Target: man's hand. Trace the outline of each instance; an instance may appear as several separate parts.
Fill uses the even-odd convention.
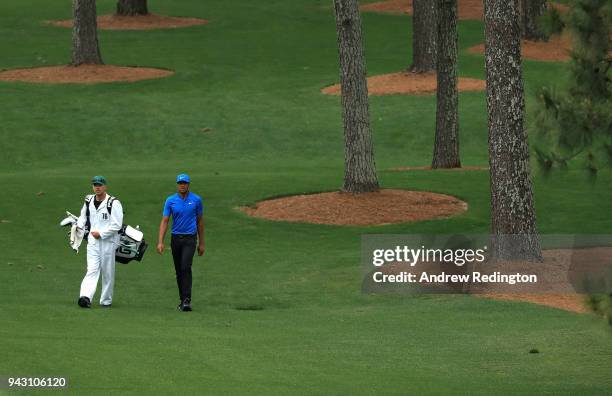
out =
[[[100,237],[100,235],[98,231],[93,231],[91,232],[92,236],[96,239],[99,239]]]
[[[198,244],[197,250],[198,252],[198,256],[202,256],[204,253],[205,249],[204,244]]]
[[[157,244],[157,251],[160,255],[163,254],[164,249],[164,245],[163,242],[161,242]]]

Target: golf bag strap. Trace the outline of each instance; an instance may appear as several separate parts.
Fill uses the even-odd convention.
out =
[[[90,226],[91,226],[90,221],[90,206],[89,208],[90,203],[94,196],[95,195],[88,195],[85,197],[86,215],[86,219],[85,230],[89,230]]]
[[[107,202],[107,210],[110,217],[112,210],[112,205],[116,199],[115,197],[111,196],[109,196],[109,198]]]
[[[94,199],[94,195],[88,195],[85,197],[86,213],[86,217],[87,219],[86,224],[86,228],[89,229],[90,225],[90,209],[89,205],[92,199]],[[107,203],[107,209],[109,216],[111,215],[112,211],[112,206],[116,198],[112,196],[109,196]]]

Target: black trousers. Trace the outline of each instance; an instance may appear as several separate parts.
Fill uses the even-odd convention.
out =
[[[186,235],[172,234],[171,239],[171,249],[175,268],[177,284],[179,291],[180,300],[183,301],[188,298],[191,299],[192,277],[192,271],[191,269],[196,247],[197,235]]]

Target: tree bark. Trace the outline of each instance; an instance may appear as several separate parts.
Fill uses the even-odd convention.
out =
[[[521,59],[521,34],[518,9],[518,0],[484,0],[485,10],[485,54],[487,89],[487,102],[489,141],[489,151],[493,256],[498,259],[509,260],[522,259],[532,261],[541,261],[541,249],[537,230],[532,183],[530,175],[529,152],[526,132],[524,128],[524,113],[525,109]]]
[[[341,98],[343,113],[345,152],[345,168],[343,190],[354,193],[376,191],[380,188],[377,179],[373,152],[372,137],[370,128],[368,94],[366,75],[366,66],[363,45],[361,21],[357,0],[334,0],[341,83]]]
[[[523,38],[527,40],[536,41],[544,41],[548,38],[546,36],[540,27],[540,23],[539,19],[546,13],[547,7],[547,0],[521,0],[522,5],[523,33]]]
[[[71,64],[75,66],[83,64],[103,64],[99,48],[97,36],[96,5],[95,0],[73,0],[73,24],[72,47],[72,57]]]
[[[456,168],[461,166],[459,150],[458,101],[458,80],[457,63],[458,41],[457,21],[458,17],[457,10],[457,0],[437,0],[438,11],[437,36],[437,99],[436,128],[432,168]]]
[[[415,73],[426,73],[433,72],[436,68],[437,7],[437,0],[413,0],[413,62],[409,70]]]
[[[118,0],[117,3],[116,14],[119,15],[124,16],[147,15],[148,13],[147,0]]]

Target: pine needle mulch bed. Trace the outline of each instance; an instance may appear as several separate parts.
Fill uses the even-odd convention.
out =
[[[588,281],[592,284],[604,282],[612,265],[612,247],[599,246],[584,248],[547,249],[542,251],[543,262],[535,262],[512,261],[488,262],[457,267],[443,263],[436,262],[416,263],[396,262],[379,268],[384,274],[399,274],[405,272],[416,273],[417,278],[425,269],[428,274],[465,274],[473,271],[482,273],[491,274],[498,271],[505,274],[532,274],[537,276],[537,283],[524,283],[518,282],[514,284],[498,283],[433,283],[429,286],[445,292],[454,290],[459,293],[468,293],[473,296],[506,301],[518,301],[547,306],[578,313],[590,312],[587,302],[588,298],[584,286]]]
[[[364,4],[359,8],[363,11],[367,11],[400,14],[407,14],[412,15],[413,11],[413,7],[412,6],[413,0],[389,0],[366,4]],[[483,0],[458,0],[458,18],[461,20],[476,20],[483,19]],[[549,2],[549,5],[551,5],[561,12],[564,12],[568,10],[568,6],[562,4]]]
[[[130,16],[108,15],[102,15],[97,17],[97,25],[99,29],[108,30],[140,30],[163,29],[179,28],[207,24],[208,20],[190,17],[176,17],[153,14]],[[72,28],[73,24],[71,19],[66,20],[46,21],[46,23],[56,26],[68,28]]]
[[[590,311],[585,302],[586,296],[582,294],[504,294],[493,293],[489,294],[476,295],[480,297],[506,301],[518,301],[525,302],[552,307],[572,312],[581,313],[586,313]]]
[[[142,80],[161,78],[170,76],[175,73],[169,70],[153,68],[104,65],[85,65],[77,66],[64,65],[60,66],[55,66],[17,69],[5,70],[0,72],[0,80],[5,81],[16,81],[34,83],[78,83],[85,84],[118,82],[132,82]]]
[[[582,293],[586,290],[582,288],[587,278],[591,283],[595,280],[604,281],[611,267],[612,247],[604,246],[597,247],[566,249],[548,249],[542,251],[543,263],[499,263],[501,270],[512,268],[511,272],[532,273],[537,274],[538,278],[537,286],[529,284],[503,285],[489,285],[482,289],[483,293],[474,295],[500,300],[521,301],[553,307],[573,312],[584,313],[590,311],[587,303],[587,295]]]
[[[359,226],[378,225],[446,218],[467,211],[467,203],[449,195],[427,192],[392,189],[385,189],[378,192],[355,194],[340,192],[330,192],[314,194],[290,196],[262,201],[257,203],[255,207],[241,207],[237,209],[251,216],[270,220],[348,226]]]
[[[369,95],[376,96],[399,94],[417,95],[435,93],[437,89],[437,78],[435,73],[414,73],[407,71],[399,72],[369,77],[367,79]],[[473,91],[483,91],[486,86],[486,81],[478,79],[459,77],[458,82],[458,88],[460,92]],[[320,91],[324,94],[333,95],[341,95],[341,90],[340,83],[324,88]]]
[[[522,40],[521,49],[523,59],[526,59],[540,61],[550,61],[555,62],[562,61],[566,61],[570,59],[570,53],[572,49],[572,38],[567,34],[561,35],[554,35],[547,41],[540,41],[536,42],[532,41]],[[469,48],[467,52],[474,54],[484,54],[484,43]]]

